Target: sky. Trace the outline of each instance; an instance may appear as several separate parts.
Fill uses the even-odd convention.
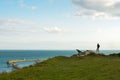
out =
[[[115,50],[120,50],[120,35],[119,37],[120,31],[120,0],[0,0],[0,50],[70,50],[79,49],[90,50],[94,50],[96,49],[96,45],[98,42],[101,46],[100,49],[106,50],[110,49]]]

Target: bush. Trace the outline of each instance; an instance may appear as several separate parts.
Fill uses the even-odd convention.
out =
[[[116,56],[120,57],[120,53],[111,53],[113,54],[109,54],[109,56]]]
[[[101,53],[97,55],[101,56],[107,56],[105,54]]]
[[[72,58],[76,58],[77,56],[77,54],[74,54],[70,57]]]

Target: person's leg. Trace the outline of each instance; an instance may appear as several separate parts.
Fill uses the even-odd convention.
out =
[[[96,51],[97,55],[99,52],[99,48],[97,48]]]

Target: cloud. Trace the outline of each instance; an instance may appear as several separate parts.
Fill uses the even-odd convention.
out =
[[[25,34],[30,35],[34,35],[46,32],[47,33],[61,33],[66,31],[62,29],[57,27],[47,27],[41,28],[44,26],[40,27],[38,27],[34,25],[38,25],[32,22],[23,20],[15,19],[0,19],[0,35],[3,34],[8,34],[6,35],[10,34],[8,35],[15,34],[22,34],[27,35]]]
[[[77,16],[91,17],[96,18],[96,17],[103,18],[120,18],[120,0],[72,0],[73,4],[75,4],[77,9],[76,17]]]
[[[39,7],[33,6],[31,6],[32,11],[33,10],[35,10]]]
[[[36,32],[30,28],[31,25],[32,27],[35,23],[28,21],[17,19],[0,19],[0,34],[7,34],[16,33],[20,32],[18,33],[23,32]]]
[[[64,30],[57,27],[48,28],[46,27],[45,26],[44,31],[45,31],[49,33],[59,33],[64,32]]]
[[[17,24],[22,25],[33,25],[35,23],[28,21],[17,19],[0,19],[0,25],[8,26],[19,25]]]
[[[35,10],[39,8],[36,6],[30,6],[25,4],[25,0],[19,0],[20,6],[21,8],[25,8],[33,10]]]

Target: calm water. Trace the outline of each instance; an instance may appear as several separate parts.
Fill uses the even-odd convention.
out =
[[[76,53],[78,53],[74,50],[0,50],[0,72],[7,71],[8,72],[12,70],[11,66],[10,68],[7,67],[6,62],[6,61],[10,60],[21,59],[29,59],[27,60],[32,59],[41,59],[42,60],[47,58],[51,58],[57,56],[70,56]],[[116,53],[120,52],[120,50],[102,50],[101,53],[109,54],[112,53]],[[19,62],[21,63],[16,63],[21,67],[27,66],[33,64],[35,63],[33,62]]]

